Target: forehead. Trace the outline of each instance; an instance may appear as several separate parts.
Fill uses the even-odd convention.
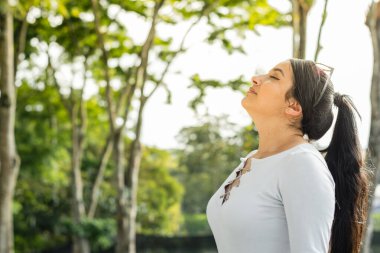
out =
[[[272,71],[278,72],[279,73],[281,77],[282,75],[287,79],[292,79],[292,70],[291,66],[290,61],[283,61],[274,66],[271,70]]]
[[[283,89],[284,92],[286,92],[292,87],[293,83],[293,72],[290,61],[288,60],[279,63],[272,68],[271,71],[273,71],[277,74],[275,75],[280,78],[279,82],[281,83],[280,88]]]

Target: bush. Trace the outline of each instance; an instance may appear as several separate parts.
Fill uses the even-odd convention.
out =
[[[75,235],[86,238],[90,241],[91,249],[96,252],[110,248],[114,243],[116,235],[116,224],[115,220],[110,218],[104,219],[96,218],[98,219],[84,219],[82,223],[79,225],[74,224],[70,218],[64,218],[60,220],[63,233],[67,235]]]
[[[208,235],[212,234],[211,230],[208,223],[206,214],[202,213],[200,214],[184,214],[184,222],[183,226],[181,230],[181,234],[189,236]]]

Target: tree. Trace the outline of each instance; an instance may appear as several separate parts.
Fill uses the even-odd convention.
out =
[[[168,97],[170,101],[170,93],[164,79],[174,59],[186,50],[184,43],[186,37],[197,22],[204,20],[213,29],[207,39],[211,43],[220,43],[227,52],[243,52],[242,47],[234,45],[228,38],[225,31],[232,30],[240,32],[249,29],[254,31],[257,24],[279,26],[283,21],[280,14],[268,5],[265,0],[255,1],[198,1],[202,8],[195,11],[190,3],[195,2],[186,0],[182,6],[175,1],[151,1],[141,2],[103,1],[98,4],[95,0],[91,2],[84,2],[79,5],[70,1],[59,1],[54,10],[42,11],[42,18],[38,18],[37,23],[27,29],[28,25],[25,17],[16,30],[26,38],[26,43],[19,42],[18,52],[22,52],[24,48],[30,49],[30,39],[37,40],[48,47],[54,43],[63,48],[62,61],[58,61],[51,55],[51,60],[46,69],[46,84],[56,86],[62,103],[70,117],[65,123],[71,126],[71,141],[66,140],[64,148],[71,149],[70,155],[66,154],[62,159],[71,159],[73,207],[78,215],[72,221],[81,228],[84,218],[94,218],[103,176],[110,153],[114,150],[113,164],[117,176],[119,213],[119,249],[134,251],[135,223],[136,216],[139,170],[144,149],[140,142],[141,128],[143,121],[143,111],[147,101],[160,86],[168,92]],[[108,137],[94,143],[95,151],[84,146],[87,136],[92,134],[84,131],[85,121],[83,110],[86,101],[81,100],[83,91],[71,87],[71,91],[67,94],[61,92],[60,81],[55,79],[55,73],[59,73],[59,62],[63,65],[74,65],[84,57],[86,59],[90,58],[88,68],[94,81],[100,85],[105,81],[105,88],[100,87],[100,96],[93,99],[100,104],[106,100],[109,129]],[[135,44],[132,39],[125,35],[126,28],[120,22],[119,17],[107,14],[111,5],[120,7],[119,13],[136,13],[151,23],[151,29],[142,45]],[[178,48],[171,47],[172,40],[161,39],[155,32],[157,23],[173,24],[185,20],[192,21]],[[125,142],[126,123],[129,119],[129,112],[133,109],[138,110],[138,116],[134,128],[128,129],[135,134],[131,142]],[[137,57],[136,64],[124,68],[120,65],[112,68],[109,63],[113,60],[118,60],[126,56]],[[98,153],[98,163],[97,170],[88,168],[89,160],[82,157]],[[163,73],[153,73],[150,69],[152,59],[157,60],[164,64]],[[202,93],[207,85],[219,84],[218,82],[194,82]],[[172,8],[175,15],[171,16],[158,12],[165,3],[167,8]],[[239,89],[241,82],[237,81],[222,85]],[[117,79],[122,80],[122,85],[120,89],[113,87],[111,82]],[[92,188],[89,180],[83,180],[83,186],[79,183],[83,178],[88,179],[90,174],[95,181]],[[93,21],[89,22],[84,20],[81,14],[93,16]],[[230,25],[221,27],[218,22],[223,20],[228,21]],[[138,101],[137,108],[132,107],[132,101]],[[153,90],[148,91],[148,83],[153,84]],[[34,4],[40,9],[47,6]],[[227,13],[223,10],[225,6],[229,7]],[[99,51],[94,38],[98,39]],[[110,28],[116,26],[117,33]],[[82,244],[75,239],[75,245]],[[127,152],[127,160],[122,156]],[[102,135],[108,132],[103,128]],[[27,57],[31,50],[26,50]],[[35,85],[31,80],[28,84]],[[62,21],[54,22],[54,19]],[[87,209],[85,203],[89,204]]]
[[[239,135],[236,134],[239,130],[224,117],[217,118],[209,116],[204,116],[200,123],[196,126],[187,127],[182,129],[178,136],[179,141],[184,147],[180,156],[180,165],[185,167],[187,172],[182,179],[182,183],[184,184],[186,189],[184,199],[182,206],[184,213],[191,214],[205,213],[207,202],[213,193],[220,185],[233,168],[240,162],[239,157],[242,156],[242,141]],[[223,136],[221,133],[222,129],[229,129],[229,136]]]
[[[87,34],[83,28],[83,22],[73,10],[71,3],[67,3],[66,6],[60,3],[60,11],[65,18],[62,23],[61,28],[66,30],[67,33],[60,34],[52,32],[49,25],[45,25],[47,31],[39,36],[47,43],[48,47],[45,53],[47,55],[48,63],[46,69],[48,73],[47,80],[47,84],[55,87],[62,103],[67,112],[71,126],[71,144],[69,148],[71,154],[70,158],[71,176],[71,182],[70,186],[71,190],[72,215],[75,226],[81,226],[87,216],[83,192],[83,184],[81,168],[85,142],[87,121],[86,106],[83,96],[86,85],[88,65],[87,60],[94,50],[87,45],[80,47]],[[62,94],[60,82],[57,80],[56,75],[59,70],[56,66],[65,64],[71,65],[71,78],[68,97]],[[73,253],[86,253],[90,252],[90,246],[85,236],[74,234],[73,239]],[[66,47],[61,56],[65,61],[53,58],[50,54],[53,35],[57,42]],[[78,63],[83,65],[82,74],[83,84],[79,85],[78,82],[74,83],[76,74],[73,70],[73,66]],[[81,10],[76,5],[76,12]],[[81,86],[79,89],[73,86]],[[45,24],[41,22],[41,27]]]
[[[53,77],[55,86],[57,87],[57,91],[60,95],[61,100],[67,111],[71,124],[71,145],[70,149],[71,153],[71,168],[72,176],[71,184],[72,206],[73,219],[76,225],[80,225],[86,216],[85,204],[83,196],[83,186],[81,169],[84,146],[86,125],[87,119],[85,104],[83,96],[83,93],[86,86],[86,81],[87,63],[86,65],[87,56],[85,56],[84,69],[83,74],[84,78],[82,88],[76,93],[74,87],[70,86],[70,91],[69,98],[67,99],[63,97],[59,88],[60,87],[55,77],[56,72],[51,64],[50,55],[49,57],[48,69],[52,70],[51,77]],[[74,236],[73,253],[86,253],[90,252],[90,247],[89,243],[85,238],[78,236]]]
[[[179,173],[179,169],[177,158],[171,152],[152,147],[144,146],[143,153],[143,157],[141,163],[141,172],[139,175],[139,183],[140,185],[138,193],[138,208],[140,211],[137,215],[137,230],[140,234],[169,235],[174,235],[178,234],[182,220],[182,215],[181,204],[184,192],[184,187],[175,176]]]
[[[182,204],[182,209],[185,216],[184,233],[191,235],[195,235],[204,234],[211,231],[205,231],[204,227],[208,227],[205,217],[207,203],[210,198],[237,165],[241,162],[239,158],[246,155],[258,146],[258,137],[257,132],[253,132],[252,125],[241,129],[234,124],[228,121],[227,116],[215,117],[205,114],[197,125],[183,128],[178,135],[178,139],[183,147],[178,151],[179,163],[180,167],[183,167],[182,174],[180,171],[178,176],[185,187],[185,193]],[[206,226],[200,226],[196,219],[202,219]],[[192,224],[197,222],[198,225]]]
[[[153,50],[158,47],[153,43],[143,45],[140,56],[141,62],[137,68],[135,81],[140,89],[139,109],[137,121],[135,129],[135,138],[132,142],[128,159],[126,185],[129,190],[130,196],[128,200],[129,206],[129,253],[135,253],[135,233],[136,201],[139,167],[141,156],[141,152],[140,133],[143,120],[143,111],[147,101],[156,91],[162,85],[168,92],[168,101],[170,101],[170,92],[165,84],[164,79],[176,57],[186,51],[184,45],[190,31],[203,19],[207,19],[208,25],[213,29],[207,39],[211,43],[221,42],[224,49],[229,53],[238,52],[245,53],[241,46],[236,46],[230,41],[226,35],[226,31],[233,28],[241,37],[245,28],[254,29],[257,24],[271,25],[275,26],[281,24],[281,20],[282,16],[264,1],[251,1],[248,3],[245,1],[199,1],[201,7],[199,11],[190,10],[185,4],[183,8],[176,8],[174,4],[171,7],[183,17],[187,19],[193,18],[193,20],[180,41],[180,46],[175,50],[171,50],[166,47],[159,48],[159,57],[165,64],[165,68],[159,75],[149,74],[149,64],[148,59],[149,51]],[[204,89],[211,83],[215,85],[214,87],[230,87],[234,89],[239,89],[242,83],[240,79],[240,83],[234,81],[226,85],[215,82],[199,81],[195,87],[200,90],[200,97],[204,95]],[[154,8],[151,27],[146,42],[148,42],[150,37],[154,37],[156,18],[159,19],[158,11],[163,5],[165,1],[156,1]],[[232,25],[228,27],[220,27],[217,20],[229,20]],[[149,92],[145,91],[146,82],[154,83],[154,88]],[[224,13],[221,9],[228,6],[228,13]],[[173,23],[173,20],[163,17],[161,19]],[[200,102],[199,96],[194,105]],[[141,70],[141,77],[138,75]]]
[[[366,25],[368,26],[371,36],[373,48],[373,68],[371,88],[371,122],[369,140],[368,149],[366,153],[367,161],[371,161],[374,167],[374,172],[371,179],[372,185],[369,196],[369,207],[372,207],[374,191],[379,181],[380,175],[379,171],[380,163],[380,91],[380,56],[379,52],[380,48],[380,40],[379,36],[380,32],[380,3],[373,1],[367,14]],[[362,247],[362,252],[370,252],[371,241],[373,232],[373,222],[371,218],[371,208],[369,208],[367,219],[367,227],[365,235],[364,243]]]
[[[8,2],[1,6],[0,15],[0,45],[1,49],[0,82],[0,167],[0,253],[14,253],[13,224],[12,203],[17,177],[19,172],[20,160],[16,150],[15,133],[16,91],[14,81],[14,76],[15,65],[14,60],[15,56],[13,35],[14,31],[13,22],[13,13]]]
[[[41,90],[37,84],[46,83],[46,75],[40,75],[36,81],[28,83],[25,79],[17,89],[17,97],[18,97],[15,129],[19,155],[22,159],[23,163],[17,182],[13,212],[14,216],[15,246],[16,252],[26,252],[32,249],[37,252],[56,247],[61,245],[66,236],[60,233],[62,225],[60,221],[62,217],[70,213],[70,196],[68,190],[70,179],[70,154],[68,150],[70,143],[69,121],[65,110],[54,87],[50,85]]]
[[[293,39],[293,57],[303,59],[305,58],[306,46],[307,19],[307,16],[311,8],[314,3],[314,0],[291,0],[292,6],[292,17]]]

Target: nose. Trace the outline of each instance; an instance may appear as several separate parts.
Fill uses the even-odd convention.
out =
[[[251,82],[253,85],[257,85],[261,84],[260,76],[255,75],[257,76],[252,76],[251,78]]]

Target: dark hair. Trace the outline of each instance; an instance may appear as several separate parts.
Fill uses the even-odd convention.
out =
[[[335,182],[335,196],[336,200],[335,211],[330,240],[330,253],[359,253],[361,244],[366,226],[366,221],[368,210],[368,203],[369,187],[370,187],[368,170],[364,166],[364,161],[358,136],[355,118],[354,111],[361,117],[349,96],[335,93],[331,80],[328,81],[327,86],[319,102],[317,100],[321,94],[324,85],[327,79],[327,74],[319,68],[313,61],[298,59],[290,59],[293,75],[293,84],[286,95],[286,99],[293,97],[299,102],[302,108],[302,117],[300,126],[298,126],[294,122],[290,125],[301,130],[303,134],[307,134],[309,140],[318,140],[326,133],[333,123],[333,103],[338,109],[338,113],[331,141],[328,147],[320,152],[325,153],[325,158],[326,162]]]

